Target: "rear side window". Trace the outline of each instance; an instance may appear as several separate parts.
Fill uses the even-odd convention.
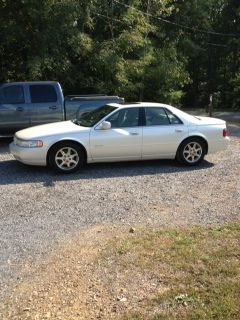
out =
[[[167,113],[169,120],[171,124],[182,124],[182,121],[175,115],[167,109],[165,109],[166,114]]]
[[[0,103],[5,104],[20,104],[25,102],[24,98],[24,94],[23,87],[19,85],[11,85],[13,86],[9,86],[1,88],[0,89]]]
[[[163,108],[153,107],[147,107],[146,109],[145,107],[146,119],[146,126],[170,125],[169,121],[168,117],[164,109]]]
[[[30,85],[30,90],[31,102],[34,103],[57,102],[57,97],[54,86],[50,85]]]

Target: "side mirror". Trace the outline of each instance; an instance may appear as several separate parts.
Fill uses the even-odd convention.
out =
[[[111,123],[107,121],[103,121],[97,128],[97,129],[102,130],[107,130],[111,128]]]

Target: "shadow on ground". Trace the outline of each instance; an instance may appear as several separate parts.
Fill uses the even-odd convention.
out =
[[[131,162],[109,163],[88,164],[83,169],[76,173],[72,174],[59,174],[46,167],[42,167],[28,166],[20,163],[14,160],[0,161],[0,185],[33,183],[43,183],[44,186],[51,187],[58,181],[67,181],[111,178],[122,177],[129,177],[160,174],[167,174],[181,172],[195,171],[207,169],[213,166],[213,164],[207,161],[203,161],[202,164],[196,167],[186,167],[178,165],[174,160],[159,160],[143,161]]]

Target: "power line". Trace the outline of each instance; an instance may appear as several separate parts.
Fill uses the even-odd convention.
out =
[[[117,22],[123,24],[127,24],[122,21],[108,16],[97,13],[92,13],[95,15],[99,17],[108,19],[109,20]]]
[[[222,36],[235,37],[239,37],[240,35],[238,34],[234,34],[222,33],[204,29],[200,29],[192,27],[187,26],[182,24],[176,23],[166,19],[159,17],[154,16],[141,10],[123,3],[117,0],[113,0],[114,2],[119,4],[127,8],[133,9],[145,15],[150,17],[168,24],[175,25],[173,26],[179,27],[196,32],[208,34],[213,35]]]
[[[225,45],[213,43],[206,42],[207,45],[219,47],[225,47],[225,48],[229,46]]]
[[[93,13],[94,15],[99,17],[101,18],[105,18],[111,21],[114,21],[119,23],[123,25],[128,25],[128,24],[125,20],[125,22],[121,20],[116,19],[102,14],[97,13]],[[225,48],[229,46],[221,44],[213,43],[206,42],[207,45],[218,47],[225,47]],[[106,22],[104,19],[103,20]]]

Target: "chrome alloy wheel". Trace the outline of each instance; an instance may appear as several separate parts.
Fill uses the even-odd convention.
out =
[[[74,148],[70,147],[63,147],[56,152],[55,157],[55,162],[58,168],[66,171],[74,169],[78,164],[79,162],[79,157],[78,153]]]
[[[183,156],[186,162],[193,164],[199,161],[202,156],[203,150],[201,144],[197,142],[189,142],[184,148],[183,152]]]

